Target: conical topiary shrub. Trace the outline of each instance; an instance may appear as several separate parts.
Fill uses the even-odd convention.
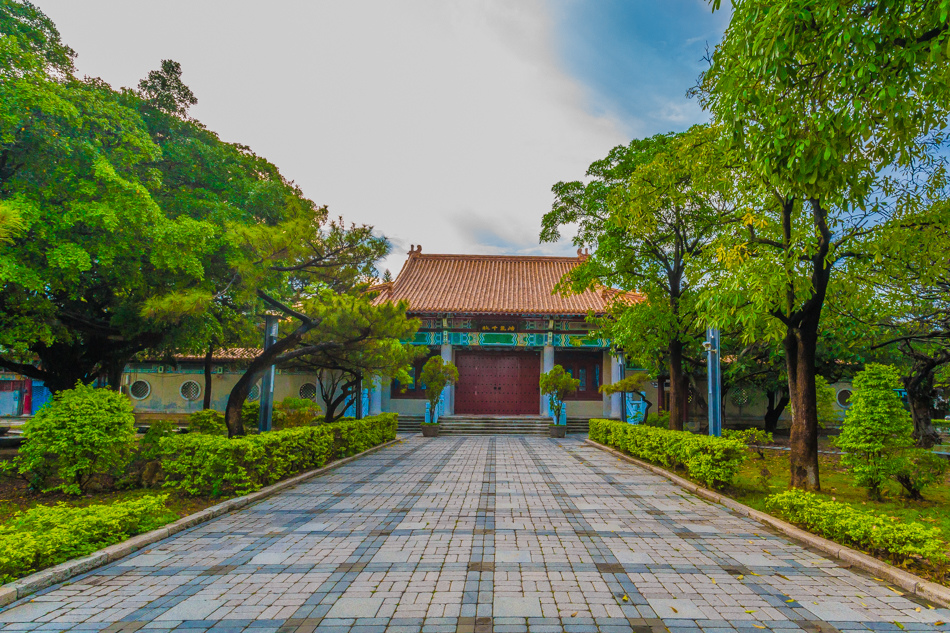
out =
[[[904,458],[902,450],[913,445],[913,423],[910,415],[904,408],[896,389],[900,387],[900,378],[896,369],[890,366],[875,364],[870,364],[855,377],[849,408],[845,416],[841,434],[835,443],[847,454],[842,456],[841,462],[849,468],[857,484],[867,489],[870,496],[876,499],[880,498],[884,484],[901,465]]]

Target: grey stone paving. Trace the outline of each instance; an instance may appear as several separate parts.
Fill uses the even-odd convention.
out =
[[[950,610],[936,609],[766,531],[756,523],[693,496],[661,478],[570,438],[508,437],[425,438],[415,436],[257,504],[179,534],[130,557],[43,592],[0,612],[0,631],[98,631],[116,633],[181,631],[191,633],[286,633],[402,631],[634,631],[638,633],[813,633],[948,630],[933,623],[950,620]]]

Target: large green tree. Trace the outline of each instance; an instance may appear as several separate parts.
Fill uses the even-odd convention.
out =
[[[828,301],[848,300],[848,259],[873,256],[868,237],[915,214],[919,205],[941,185],[941,169],[934,169],[934,142],[940,143],[948,106],[947,3],[912,1],[886,3],[820,0],[735,0],[730,24],[700,83],[699,93],[742,163],[750,196],[740,228],[721,244],[722,274],[716,279],[722,291],[710,296],[707,312],[725,323],[739,323],[749,332],[766,333],[783,341],[794,418],[791,442],[791,486],[819,490],[815,361],[823,313]]]
[[[231,307],[244,311],[250,292],[237,284],[241,257],[260,255],[242,247],[242,226],[288,232],[288,226],[321,212],[271,165],[242,146],[224,143],[199,123],[185,116],[195,97],[181,82],[179,65],[167,60],[135,90],[116,91],[97,79],[78,80],[73,74],[73,52],[63,44],[52,22],[31,3],[0,1],[0,203],[3,215],[20,217],[20,230],[0,248],[0,366],[43,380],[55,391],[105,376],[114,387],[126,362],[141,350],[196,346],[194,320]]]
[[[939,436],[932,423],[933,417],[939,414],[935,406],[940,375],[950,368],[950,251],[946,248],[950,241],[950,202],[944,201],[926,210],[924,220],[929,223],[930,230],[900,230],[881,243],[881,256],[867,262],[867,276],[874,280],[879,309],[864,316],[865,323],[875,328],[880,338],[873,347],[877,352],[888,355],[881,359],[898,367],[913,416],[915,438],[918,446],[929,448],[939,441]],[[888,261],[899,257],[899,265],[886,265]]]
[[[662,359],[670,380],[670,428],[682,430],[686,416],[691,372],[700,362],[700,346],[705,328],[696,311],[697,292],[707,276],[708,259],[704,255],[722,228],[723,217],[731,220],[735,185],[729,167],[730,157],[718,142],[717,129],[697,125],[684,133],[658,135],[613,149],[605,159],[592,164],[588,170],[589,182],[560,182],[553,187],[556,202],[543,219],[542,241],[558,241],[561,227],[576,224],[575,245],[594,248],[592,254],[562,282],[561,289],[578,292],[598,284],[641,294],[643,301],[633,302],[623,300],[615,303],[609,317],[601,321],[603,333],[645,368]]]

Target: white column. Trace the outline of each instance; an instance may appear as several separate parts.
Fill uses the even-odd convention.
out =
[[[454,415],[454,399],[455,385],[448,385],[445,390],[445,415]],[[453,362],[453,349],[451,344],[442,344],[441,349],[441,357],[445,363]]]
[[[381,378],[377,376],[372,379],[370,396],[369,415],[379,415],[382,411],[382,388],[383,382]]]
[[[542,362],[542,373],[546,373],[553,369],[555,363],[554,360],[554,347],[551,345],[546,345],[543,347]],[[549,411],[548,400],[548,396],[542,394],[540,404],[540,415],[547,416]]]
[[[610,419],[621,419],[621,393],[615,393],[610,396]],[[615,355],[610,355],[611,383],[618,382],[621,378],[621,373],[622,369],[618,359]]]

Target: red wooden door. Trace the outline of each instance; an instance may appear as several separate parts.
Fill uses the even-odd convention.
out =
[[[502,353],[471,351],[460,351],[455,355],[460,377],[456,390],[455,412],[459,414],[538,415],[540,406],[540,393],[538,384],[540,373],[540,356],[536,353]]]

